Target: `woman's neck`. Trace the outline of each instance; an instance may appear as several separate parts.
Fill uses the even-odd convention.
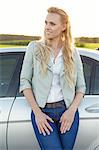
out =
[[[51,48],[55,51],[58,51],[62,46],[62,40],[60,39],[52,39],[54,40],[50,40],[50,44]]]

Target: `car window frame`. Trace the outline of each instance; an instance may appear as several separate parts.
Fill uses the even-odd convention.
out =
[[[94,81],[94,76],[95,70],[93,70],[94,66],[94,59],[87,56],[81,55],[80,54],[82,62],[82,63],[85,62],[89,64],[90,64],[91,68],[91,73],[89,74],[91,74],[90,79],[89,83],[90,81],[89,86],[89,92],[84,95],[92,95],[93,89],[93,81],[94,83],[93,79]]]
[[[99,95],[99,92],[98,94],[94,94],[95,82],[96,69],[97,66],[99,66],[99,61],[95,60],[94,59],[93,70],[94,74],[93,75],[93,83],[92,92],[91,90],[92,95]]]
[[[5,52],[3,53],[4,52],[0,53],[0,56],[8,56],[8,55],[12,56],[10,55],[18,57],[17,58],[17,60],[15,68],[12,76],[11,77],[11,82],[9,84],[8,91],[7,89],[7,94],[4,96],[3,97],[15,97],[16,95],[17,89],[18,91],[19,77],[20,72],[21,68],[21,65],[23,60],[24,54],[26,52]],[[17,75],[18,77],[18,82],[16,79],[15,81]],[[14,95],[12,96],[11,93],[14,92]],[[16,81],[16,85],[15,87],[15,83]]]

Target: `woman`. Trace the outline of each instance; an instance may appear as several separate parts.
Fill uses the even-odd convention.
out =
[[[45,20],[44,37],[43,42],[30,42],[27,48],[22,68],[20,79],[20,92],[22,92],[28,101],[30,105],[32,110],[31,115],[31,119],[32,123],[39,145],[42,150],[72,150],[74,146],[79,124],[79,118],[78,107],[85,93],[85,83],[84,79],[82,63],[79,55],[76,49],[73,48],[70,26],[69,18],[67,14],[64,10],[55,7],[51,7],[48,9],[48,13]]]

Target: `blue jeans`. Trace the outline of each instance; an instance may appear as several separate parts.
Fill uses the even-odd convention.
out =
[[[49,121],[48,121],[50,125],[53,129],[53,133],[52,131],[49,136],[47,133],[45,137],[43,134],[40,134],[37,126],[35,120],[35,116],[32,110],[31,114],[31,119],[35,134],[38,141],[39,145],[41,149],[42,150],[73,150],[74,145],[76,138],[77,133],[79,124],[79,115],[78,110],[76,111],[74,121],[69,131],[65,131],[67,132],[62,134],[61,135],[60,128],[61,123],[59,121],[61,116],[66,109],[67,109],[65,104],[65,102],[63,107],[53,108],[45,108],[47,107],[42,108],[42,111],[52,118],[54,121],[54,123],[53,123]]]

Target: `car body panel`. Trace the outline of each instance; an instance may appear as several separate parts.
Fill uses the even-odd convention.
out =
[[[6,150],[6,143],[7,129],[8,119],[10,110],[14,100],[14,97],[10,97],[6,98],[0,98],[0,150]]]
[[[95,140],[99,139],[99,118],[98,120],[96,119],[95,118],[93,122],[93,119],[80,119],[80,121],[78,133],[74,148],[74,150],[96,150],[95,148],[99,143],[99,141],[97,141]],[[95,142],[96,141],[96,144],[94,144]]]
[[[6,150],[6,134],[7,124],[5,123],[0,123],[0,150]]]
[[[25,98],[26,97],[16,97],[16,99],[13,105],[13,107],[10,114],[9,122],[16,121],[20,121],[18,122],[23,121],[30,121],[30,116],[31,110],[30,106]]]
[[[39,149],[39,146],[35,136],[35,134],[32,126],[30,114],[31,114],[31,109],[26,99],[24,98],[26,97],[17,97],[15,101],[10,115],[8,127],[8,145],[10,150],[23,150],[21,149],[28,150],[26,149],[31,150],[34,148],[35,149]],[[12,141],[13,139],[13,143]],[[16,142],[17,140],[17,144]]]
[[[79,110],[80,118],[83,119],[99,119],[99,96],[97,95],[85,95],[85,97],[81,102],[80,107],[79,105]]]
[[[13,97],[9,97],[5,98],[0,98],[0,123],[3,122],[7,123],[9,112],[11,108],[13,102],[15,98]]]
[[[11,122],[9,123],[8,138],[8,149],[11,150],[38,150],[40,149],[35,136],[32,126],[30,121],[22,121],[24,122],[18,121],[20,122]]]

